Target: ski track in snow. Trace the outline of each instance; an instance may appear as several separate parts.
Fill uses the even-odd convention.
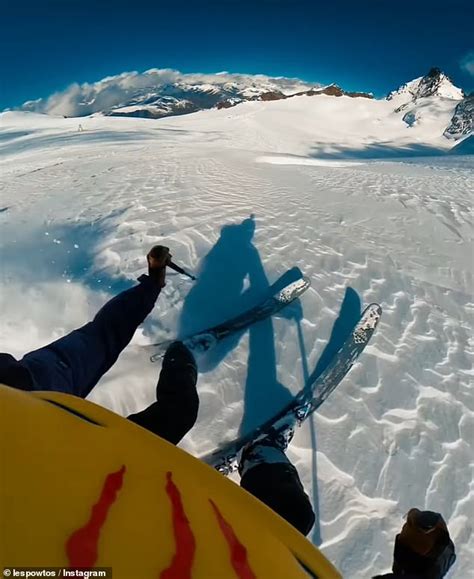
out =
[[[293,265],[299,267],[313,282],[301,301],[302,317],[284,312],[216,352],[215,359],[200,359],[200,413],[197,425],[182,445],[197,456],[236,434],[241,424],[268,418],[314,369],[331,336],[348,287],[361,308],[371,302],[381,303],[384,313],[376,335],[350,373],[312,419],[298,431],[288,452],[319,512],[319,525],[311,537],[347,578],[365,578],[390,568],[394,538],[410,506],[443,512],[457,548],[458,559],[450,578],[467,578],[473,551],[471,470],[474,415],[472,392],[472,163],[439,159],[363,162],[311,162],[298,154],[282,156],[283,142],[270,149],[271,139],[243,108],[241,133],[235,138],[217,122],[209,126],[209,114],[156,122],[93,119],[90,133],[74,133],[78,121],[67,118],[67,130],[45,125],[37,134],[23,135],[20,116],[18,134],[1,141],[0,156],[2,210],[1,214],[2,310],[1,350],[20,356],[87,321],[110,294],[124,288],[145,269],[144,253],[155,243],[167,243],[177,264],[199,273],[201,261],[219,241],[222,227],[255,216],[254,254],[249,252],[236,227],[232,244],[220,245],[225,262],[212,261],[215,287],[207,281],[193,303],[189,281],[172,273],[152,315],[116,365],[90,395],[90,399],[125,415],[152,403],[159,365],[149,364],[142,344],[167,339],[188,328],[197,304],[202,306],[199,321],[212,323],[239,312],[231,296],[249,288],[256,300],[264,293],[266,281],[256,274],[246,275],[245,261],[258,255],[270,284]],[[298,339],[298,323],[304,340],[304,356]]]

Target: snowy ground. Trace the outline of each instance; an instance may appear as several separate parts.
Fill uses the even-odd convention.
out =
[[[360,102],[360,115],[346,113],[343,99],[321,97],[318,116],[311,110],[313,104],[304,97],[276,103],[248,103],[227,111],[211,111],[160,121],[109,118],[65,119],[18,113],[0,115],[1,320],[0,349],[20,356],[87,321],[109,296],[129,286],[145,269],[144,253],[156,242],[170,245],[176,263],[199,273],[196,285],[172,272],[155,311],[111,372],[99,384],[90,398],[126,416],[152,402],[159,365],[149,363],[143,345],[224,320],[259,299],[270,285],[290,268],[297,266],[313,281],[299,308],[294,307],[199,360],[201,409],[198,424],[182,445],[197,456],[269,416],[303,385],[305,377],[321,366],[363,306],[376,300],[385,311],[377,334],[358,363],[321,410],[298,431],[289,452],[318,511],[320,519],[311,537],[348,579],[366,578],[390,568],[394,537],[408,508],[415,506],[443,512],[457,547],[458,561],[450,577],[467,579],[473,552],[471,467],[474,418],[472,391],[472,225],[471,200],[474,166],[473,157],[400,157],[401,152],[421,153],[446,147],[446,140],[433,132],[433,122],[411,129],[387,113],[387,104]],[[253,214],[256,228],[251,241],[245,222]],[[330,117],[342,119],[329,139]]]

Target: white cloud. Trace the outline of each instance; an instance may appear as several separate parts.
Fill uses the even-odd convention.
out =
[[[155,88],[174,81],[181,76],[179,72],[166,69],[162,70],[153,69],[144,73],[139,73],[135,71],[108,77],[94,83],[73,84],[64,91],[58,92],[45,99],[40,99],[27,102],[20,108],[35,112],[43,112],[55,115],[76,116],[82,116],[106,109],[122,103],[126,99],[132,96],[135,91],[150,88]]]
[[[47,113],[54,115],[77,116],[82,116],[109,109],[127,102],[138,92],[142,92],[147,89],[151,91],[172,83],[193,84],[211,84],[221,86],[228,84],[239,85],[243,88],[257,84],[267,83],[275,86],[284,92],[295,92],[309,88],[307,84],[297,79],[273,78],[262,75],[247,75],[222,72],[215,74],[184,74],[176,70],[168,69],[151,69],[141,73],[136,71],[128,72],[113,76],[106,77],[96,83],[73,84],[65,90],[54,94],[47,98],[25,102],[20,109],[34,112]],[[270,86],[269,90],[275,87]]]
[[[474,51],[471,51],[462,59],[461,64],[461,68],[469,74],[473,76],[474,76]]]

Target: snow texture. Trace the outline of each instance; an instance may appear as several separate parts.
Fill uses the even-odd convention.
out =
[[[422,118],[409,128],[390,101],[304,96],[275,102],[249,102],[228,110],[212,110],[170,119],[152,120],[112,117],[67,119],[27,113],[5,113],[0,116],[1,224],[1,316],[0,349],[19,356],[85,323],[109,296],[131,285],[145,269],[145,253],[156,242],[171,246],[174,261],[199,276],[196,284],[172,272],[155,310],[115,365],[89,398],[125,416],[152,403],[159,365],[148,363],[148,351],[140,345],[161,341],[221,322],[258,302],[271,284],[290,268],[298,267],[313,283],[299,302],[199,358],[200,413],[196,427],[182,442],[187,451],[199,456],[264,420],[284,405],[312,373],[322,371],[366,304],[378,301],[385,312],[375,335],[358,362],[317,413],[297,431],[287,454],[296,465],[319,516],[310,537],[348,578],[361,579],[390,569],[394,538],[409,507],[440,511],[446,519],[459,555],[451,579],[466,579],[472,562],[472,447],[474,420],[472,389],[472,212],[473,156],[443,155],[453,143],[442,136],[457,103],[448,98],[428,105]]]

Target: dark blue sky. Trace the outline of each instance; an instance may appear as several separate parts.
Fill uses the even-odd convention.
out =
[[[426,73],[433,65],[442,68],[457,85],[468,91],[474,90],[474,76],[461,68],[461,59],[474,50],[472,27],[474,20],[474,3],[464,0],[324,0],[154,0],[131,1],[115,0],[0,0],[0,109],[17,106],[28,100],[46,96],[75,82],[93,82],[107,76],[133,70],[142,71],[151,68],[174,68],[184,72],[214,72],[223,71],[300,77],[305,80],[326,83],[335,82],[348,90],[367,90],[381,96],[405,82]]]

